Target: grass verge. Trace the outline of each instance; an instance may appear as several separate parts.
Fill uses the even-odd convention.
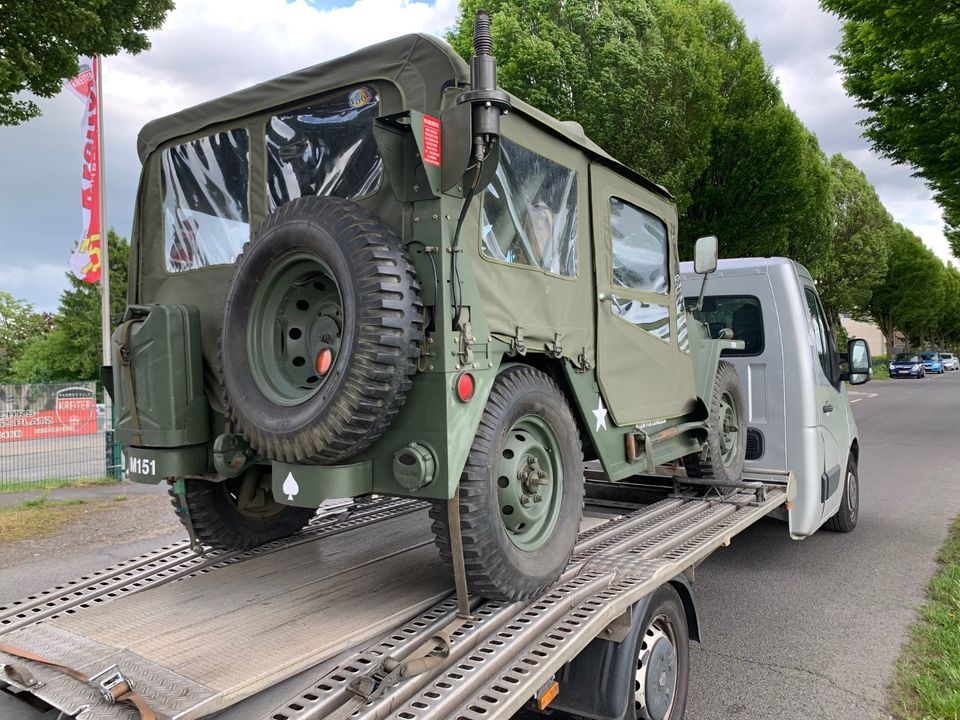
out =
[[[16,507],[0,508],[0,542],[20,540],[54,535],[66,523],[83,514],[109,505],[112,501],[77,499],[62,501],[50,501],[45,495],[34,499],[25,500]]]
[[[64,479],[51,478],[32,481],[18,482],[9,486],[0,486],[0,493],[48,490],[66,487],[86,487],[110,485],[119,485],[119,481],[115,480],[111,477],[99,477],[95,478]]]
[[[911,630],[911,636],[898,661],[893,686],[893,700],[892,715],[902,720],[960,720],[960,516],[953,523],[947,540],[938,557],[939,567],[927,588],[928,601],[922,609],[920,618]]]

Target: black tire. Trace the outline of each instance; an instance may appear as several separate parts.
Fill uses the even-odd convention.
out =
[[[859,489],[858,472],[856,459],[851,452],[849,456],[840,507],[835,515],[828,519],[824,526],[830,531],[844,533],[850,532],[856,527],[859,515]]]
[[[672,585],[668,584],[657,589],[651,598],[641,622],[641,630],[637,639],[633,702],[628,702],[627,718],[634,720],[680,720],[684,716],[689,677],[689,631],[684,607],[679,595]],[[665,685],[658,685],[662,679]]]
[[[196,479],[184,479],[186,505],[196,538],[209,547],[228,550],[246,550],[296,533],[302,529],[316,513],[315,509],[284,505],[275,501],[270,493],[269,481],[260,484],[259,501],[242,510],[239,503],[243,478],[247,477],[254,482],[260,479],[256,474],[270,471],[254,468],[241,477],[219,481]],[[171,483],[168,491],[173,506],[183,525],[187,524],[183,506]]]
[[[741,482],[746,451],[747,425],[745,414],[746,409],[738,376],[733,364],[722,360],[718,366],[710,401],[710,414],[707,426],[707,443],[701,453],[685,456],[683,462],[687,475],[694,478],[714,479],[724,482]],[[734,455],[725,463],[721,443],[721,403],[725,395],[731,396],[736,407],[738,430]]]
[[[338,463],[366,448],[385,431],[404,402],[414,374],[422,336],[423,314],[414,265],[399,239],[376,215],[355,203],[334,197],[303,197],[282,206],[268,218],[238,258],[226,302],[220,345],[223,390],[227,415],[252,446],[268,458],[290,462]],[[333,291],[339,295],[335,332],[337,352],[321,379],[311,378],[318,387],[300,386],[303,395],[282,403],[268,393],[261,378],[277,377],[264,362],[252,368],[258,342],[253,334],[259,326],[267,345],[275,338],[281,348],[302,331],[269,322],[269,313],[254,313],[255,293],[267,277],[294,262],[314,263],[332,276]],[[309,285],[324,291],[324,285],[307,277],[286,292],[311,292]],[[321,364],[318,356],[308,367]]]
[[[519,600],[539,595],[556,581],[572,555],[582,516],[584,489],[581,447],[576,423],[562,391],[551,377],[533,368],[514,366],[499,373],[490,394],[459,484],[460,512],[465,564],[469,586],[474,593],[493,600]],[[562,470],[561,491],[557,498],[555,525],[541,547],[525,551],[515,544],[502,519],[498,488],[501,453],[512,427],[527,417],[534,417],[545,424],[555,436],[558,457],[552,461]],[[445,562],[452,566],[446,501],[435,502],[430,512],[436,543]]]

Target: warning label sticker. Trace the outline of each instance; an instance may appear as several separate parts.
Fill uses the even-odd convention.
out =
[[[428,115],[424,115],[423,120],[423,158],[426,163],[439,167],[441,164],[441,124],[439,120]]]

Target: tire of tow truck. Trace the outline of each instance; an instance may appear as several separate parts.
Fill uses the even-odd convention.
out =
[[[559,577],[572,554],[582,517],[584,490],[581,447],[577,426],[560,386],[546,374],[530,367],[514,366],[499,372],[482,415],[459,485],[461,529],[467,578],[471,591],[489,599],[509,601],[530,598],[543,592]],[[430,511],[436,543],[445,562],[452,567],[447,502],[437,500]]]
[[[859,487],[857,463],[855,458],[851,453],[849,457],[840,507],[835,515],[828,519],[825,525],[826,529],[836,532],[845,533],[850,532],[856,527],[859,515]]]
[[[739,482],[742,478],[746,449],[747,424],[744,417],[745,405],[739,379],[733,364],[722,360],[718,366],[710,401],[706,446],[700,453],[686,456],[683,461],[687,475],[694,478],[713,479],[721,481]]]
[[[268,471],[254,467],[240,477],[215,481],[184,478],[186,507],[196,537],[203,544],[216,549],[231,550],[247,550],[296,533],[302,529],[316,513],[315,509],[284,505],[275,501],[270,491],[269,478],[262,478]],[[183,525],[187,524],[183,506],[171,483],[168,491],[173,506]],[[248,497],[242,502],[244,479],[248,484]]]
[[[626,716],[629,720],[678,720],[684,716],[689,675],[689,632],[683,603],[673,585],[667,584],[656,590],[649,603],[642,622],[642,629],[637,639],[634,695]]]
[[[415,268],[400,240],[374,213],[352,202],[335,197],[302,197],[282,206],[266,220],[238,258],[226,301],[220,344],[220,359],[227,416],[256,450],[272,460],[335,464],[365,449],[385,431],[406,399],[422,341],[423,314]]]

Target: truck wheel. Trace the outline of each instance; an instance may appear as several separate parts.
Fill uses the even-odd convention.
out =
[[[676,590],[669,584],[659,588],[652,596],[643,619],[643,629],[637,639],[636,672],[634,687],[633,717],[637,720],[678,720],[684,716],[689,672],[689,634],[684,607]]]
[[[857,463],[855,457],[851,454],[848,459],[847,469],[840,507],[835,515],[828,519],[825,526],[828,530],[845,533],[853,530],[856,526],[859,513],[859,487]]]
[[[200,479],[184,479],[186,507],[197,539],[208,547],[227,550],[246,550],[294,534],[302,529],[316,513],[315,509],[283,505],[274,500],[271,493],[268,472],[254,467],[240,477],[218,481],[211,481]],[[173,506],[182,522],[186,525],[184,508],[171,483],[169,491]]]
[[[688,477],[712,479],[728,482],[739,482],[742,478],[745,457],[747,428],[743,395],[735,368],[730,362],[721,361],[718,367],[710,403],[710,415],[707,427],[707,443],[701,453],[686,456],[683,461]]]
[[[551,377],[531,367],[513,366],[498,374],[485,408],[459,486],[461,525],[467,578],[473,592],[493,600],[520,600],[540,594],[558,578],[573,552],[582,515],[584,488],[581,450],[577,425],[561,390]],[[436,502],[431,510],[435,538],[442,558],[452,566],[446,502]]]
[[[254,448],[269,458],[291,462],[337,463],[359,452],[383,434],[403,403],[415,370],[422,334],[422,308],[414,266],[398,238],[376,215],[353,202],[331,197],[303,197],[282,206],[267,219],[238,258],[226,301],[220,345],[223,390],[228,417]]]

